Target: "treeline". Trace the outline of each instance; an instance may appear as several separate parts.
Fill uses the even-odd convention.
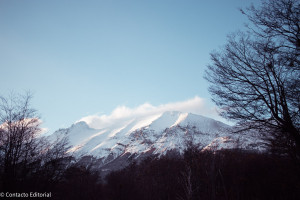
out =
[[[149,157],[138,163],[134,162],[122,170],[112,172],[102,179],[101,172],[92,170],[92,166],[82,165],[77,162],[65,165],[63,170],[56,170],[62,172],[54,179],[49,176],[50,169],[46,169],[21,180],[16,181],[14,186],[8,191],[15,192],[51,192],[51,199],[70,199],[74,200],[78,199],[131,200],[147,200],[166,199],[179,200],[214,199],[222,200],[235,199],[299,199],[300,195],[300,177],[299,169],[289,157],[239,150],[221,150],[216,152],[208,151],[201,151],[196,148],[188,148],[183,155],[155,157]]]
[[[119,199],[145,199],[149,200],[154,199],[226,199],[299,199],[300,195],[300,183],[299,170],[289,158],[282,156],[278,156],[254,152],[248,152],[240,150],[224,150],[216,152],[206,151],[201,151],[195,148],[188,148],[182,157],[173,157],[149,158],[143,161],[139,165],[134,163],[121,171],[113,172],[106,177],[106,183],[104,186],[104,191],[106,199],[116,200]]]
[[[59,181],[49,183],[46,178],[42,183],[40,177],[35,181],[38,185],[25,184],[29,190],[35,188],[45,192],[41,186],[48,186],[48,190],[51,191],[54,199],[97,199],[120,200],[125,199],[136,200],[176,199],[180,200],[209,199],[299,199],[300,195],[300,183],[299,170],[292,160],[284,156],[277,156],[264,153],[250,152],[239,150],[224,150],[216,152],[206,151],[201,151],[195,148],[188,148],[182,156],[164,156],[160,158],[154,157],[149,157],[137,164],[136,162],[119,171],[112,172],[103,179],[101,179],[101,174],[92,170],[88,167],[75,163],[64,171]]]

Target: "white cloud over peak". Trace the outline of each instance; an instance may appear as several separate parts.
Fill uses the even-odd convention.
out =
[[[105,128],[113,125],[117,123],[119,124],[129,120],[133,120],[139,118],[147,118],[152,116],[159,115],[167,111],[177,111],[190,113],[202,115],[213,118],[217,120],[221,120],[221,117],[219,116],[215,107],[209,106],[205,99],[196,96],[194,98],[179,102],[175,102],[154,106],[149,103],[145,103],[134,108],[130,108],[126,106],[119,106],[112,111],[110,115],[90,115],[82,118],[78,121],[83,121],[87,123],[91,128]]]

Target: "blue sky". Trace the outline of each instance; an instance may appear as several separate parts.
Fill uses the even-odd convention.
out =
[[[204,101],[208,107],[213,106],[210,100],[210,96],[207,90],[208,84],[203,78],[204,70],[210,62],[209,53],[225,44],[227,35],[242,28],[247,19],[239,12],[238,8],[244,8],[253,3],[258,5],[259,0],[211,0],[207,1],[197,0],[118,0],[80,1],[50,0],[46,1],[34,0],[0,0],[0,67],[1,71],[0,88],[1,95],[6,95],[12,91],[19,93],[29,90],[33,92],[34,96],[32,104],[41,115],[45,126],[52,131],[62,127],[66,127],[85,116],[108,114],[121,106],[133,109],[148,103],[154,106],[167,105],[171,102],[181,102],[199,97]]]

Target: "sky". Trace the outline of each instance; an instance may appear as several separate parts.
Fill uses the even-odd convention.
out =
[[[64,0],[0,0],[0,95],[7,96],[10,92],[23,93],[30,90],[33,94],[32,106],[38,110],[44,125],[51,133],[59,128],[66,128],[78,120],[92,116],[97,117],[121,115],[125,115],[129,112],[137,112],[146,106],[147,109],[162,110],[166,108],[178,109],[180,111],[190,111],[193,107],[196,113],[218,118],[208,90],[208,83],[203,77],[207,65],[211,63],[209,54],[214,50],[220,49],[226,42],[227,35],[243,28],[248,19],[240,13],[239,8],[246,8],[252,3],[258,6],[259,0],[154,0],[74,0],[70,1]],[[190,103],[187,107],[181,106]]]

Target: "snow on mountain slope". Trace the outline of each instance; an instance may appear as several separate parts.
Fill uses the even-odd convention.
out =
[[[231,133],[232,127],[221,122],[202,116],[190,113],[174,112],[165,112],[161,114],[150,115],[142,118],[130,119],[114,124],[104,126],[99,129],[94,129],[89,127],[86,122],[81,121],[73,125],[67,129],[60,129],[53,134],[59,136],[68,136],[70,143],[73,147],[69,151],[79,156],[84,155],[91,155],[103,160],[104,164],[123,155],[134,155],[137,157],[144,154],[151,154],[164,155],[169,151],[176,150],[182,153],[185,148],[187,143],[191,142],[204,148],[232,148],[236,147],[237,136]],[[253,138],[244,136],[238,140],[243,142],[243,148],[253,148]]]

